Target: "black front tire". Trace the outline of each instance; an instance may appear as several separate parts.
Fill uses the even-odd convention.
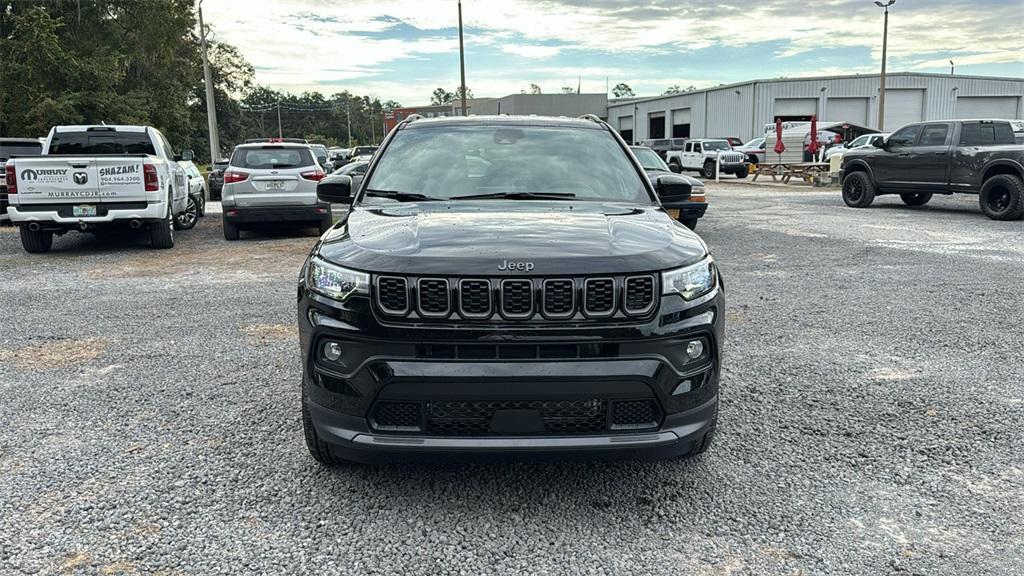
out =
[[[24,250],[29,253],[46,253],[52,248],[53,234],[54,233],[42,230],[36,231],[29,230],[28,225],[21,225],[19,228],[20,237]]]
[[[983,183],[979,197],[979,201],[981,209],[985,215],[994,220],[1017,220],[1024,216],[1024,182],[1018,177],[1008,174],[1000,174],[990,178]]]
[[[703,167],[702,174],[705,179],[715,179],[715,164],[712,162],[706,162]]]
[[[842,193],[844,202],[850,207],[859,208],[865,208],[869,206],[873,203],[876,194],[874,185],[869,175],[865,172],[855,172],[847,176],[843,181]]]
[[[177,221],[173,214],[172,198],[169,195],[166,219],[149,223],[149,230],[151,242],[151,246],[156,249],[169,249],[174,247],[174,230],[177,225]]]
[[[339,466],[352,463],[350,461],[337,457],[333,452],[330,445],[322,440],[317,433],[309,411],[307,397],[303,391],[301,402],[302,423],[305,441],[308,450],[313,459],[322,465],[329,466]]]
[[[698,222],[698,218],[687,218],[681,220],[681,223],[691,230],[695,230]]]
[[[233,223],[223,220],[223,231],[225,239],[229,241],[239,240],[239,230],[237,226]]]
[[[903,202],[910,206],[922,206],[928,203],[932,199],[933,193],[929,192],[919,192],[915,193],[904,193],[900,195]]]
[[[323,220],[318,223],[319,234],[322,235],[332,228],[333,224],[332,220]]]
[[[748,176],[749,172],[749,168],[748,167],[744,167],[736,172],[735,174],[738,179],[744,179]]]

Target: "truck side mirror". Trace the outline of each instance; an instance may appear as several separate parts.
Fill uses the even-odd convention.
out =
[[[194,152],[190,149],[186,149],[181,152],[181,159],[185,161],[190,161],[194,159]]]
[[[684,177],[673,175],[662,175],[657,178],[655,182],[655,188],[660,199],[663,205],[667,207],[682,202],[688,201],[691,195],[691,185],[688,179]]]
[[[352,180],[350,176],[346,175],[333,175],[320,180],[316,190],[318,199],[323,202],[345,204],[350,204],[352,200]]]

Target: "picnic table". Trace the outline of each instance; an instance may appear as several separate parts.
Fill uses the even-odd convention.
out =
[[[756,181],[759,176],[763,174],[770,175],[775,182],[780,176],[782,183],[787,184],[794,177],[798,177],[807,183],[811,183],[814,176],[824,172],[829,172],[831,166],[826,162],[807,162],[805,163],[783,164],[763,164],[759,165],[755,173],[752,181]]]

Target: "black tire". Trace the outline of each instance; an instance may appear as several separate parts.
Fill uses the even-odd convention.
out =
[[[19,228],[20,237],[24,250],[29,253],[47,253],[52,247],[53,237],[53,233],[41,230],[37,231],[30,230],[27,225],[21,225]]]
[[[223,220],[223,231],[225,239],[229,241],[239,240],[239,230],[237,226],[233,223]]]
[[[691,230],[695,230],[698,222],[698,218],[689,218],[680,220],[682,224]]]
[[[695,443],[694,447],[690,453],[686,455],[687,459],[699,456],[707,452],[711,446],[712,446],[716,430],[717,417],[711,427],[699,441]]]
[[[869,175],[865,172],[855,172],[850,174],[843,180],[842,191],[843,200],[848,206],[856,208],[865,208],[869,206],[873,203],[876,194],[874,185]]]
[[[200,215],[199,210],[199,206],[190,194],[187,199],[186,210],[175,217],[175,230],[188,230],[194,228]]]
[[[979,197],[979,201],[981,209],[985,215],[994,220],[1017,220],[1024,216],[1024,182],[1018,177],[1008,174],[1000,174],[991,177],[983,183]]]
[[[322,235],[332,228],[333,224],[333,220],[323,220],[318,223],[319,234]]]
[[[702,174],[705,179],[715,179],[715,162],[706,162],[703,167]]]
[[[322,440],[317,433],[310,414],[305,393],[303,393],[301,401],[302,421],[305,442],[310,455],[319,463],[326,466],[339,466],[352,463],[352,462],[338,457],[333,452],[330,445]]]
[[[738,179],[744,179],[748,176],[749,172],[749,168],[748,167],[744,167],[736,172],[735,174]]]
[[[174,230],[177,225],[176,219],[173,214],[172,196],[168,195],[168,203],[167,214],[164,220],[151,222],[149,228],[151,246],[156,249],[169,249],[174,247]]]
[[[930,192],[918,192],[916,193],[904,193],[900,195],[903,202],[910,206],[922,206],[928,203],[934,194]]]
[[[206,200],[204,197],[200,197],[200,200],[198,208],[198,216],[201,217],[205,217],[205,206]]]

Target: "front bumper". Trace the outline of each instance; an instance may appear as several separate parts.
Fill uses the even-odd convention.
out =
[[[528,458],[553,459],[660,459],[689,454],[713,431],[717,415],[721,346],[724,335],[724,295],[720,289],[690,308],[678,297],[663,297],[658,311],[645,321],[631,324],[530,327],[515,326],[480,328],[415,324],[397,326],[379,322],[367,299],[353,298],[343,306],[298,287],[298,318],[303,359],[303,392],[316,432],[341,458],[364,462],[453,459]],[[584,401],[607,402],[608,426],[597,429],[561,434],[542,428],[507,430],[497,425],[497,412],[489,413],[479,433],[439,433],[431,423],[433,404],[453,404],[460,407],[495,403],[511,408]],[[615,405],[647,401],[656,406],[657,419],[634,428],[615,425]],[[422,412],[418,427],[382,426],[378,409],[389,402],[410,405]],[[686,342],[697,337],[707,343],[706,357],[691,362],[681,354]],[[344,354],[333,363],[322,356],[324,341],[340,342]],[[508,409],[507,414],[529,417],[529,410]],[[565,354],[556,359],[546,349]]]
[[[283,206],[247,207],[225,206],[223,210],[223,217],[225,221],[237,224],[258,223],[293,222],[311,222],[332,221],[331,209],[329,204],[319,203],[315,205],[303,206]]]
[[[724,163],[723,161],[720,165],[719,171],[724,173],[731,174],[741,171],[748,168],[748,164],[744,162]]]

